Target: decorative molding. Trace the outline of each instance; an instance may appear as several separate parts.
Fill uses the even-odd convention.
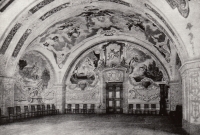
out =
[[[124,71],[115,69],[110,69],[112,70],[105,71],[104,74],[104,78],[105,82],[123,82],[124,80]]]
[[[33,14],[42,8],[54,1],[55,0],[43,0],[43,1],[39,3],[35,6],[28,11]]]
[[[184,72],[190,69],[193,69],[200,68],[200,60],[192,60],[194,61],[189,61],[185,63],[181,66],[179,70],[182,76],[184,73]]]
[[[41,15],[40,20],[44,21],[46,19],[55,13],[70,6],[70,3],[68,2],[66,3],[65,3],[57,7],[52,9],[46,13],[42,16]]]
[[[12,2],[14,2],[14,0],[0,0],[0,12],[3,12],[7,7],[11,5]]]
[[[19,23],[15,24],[15,25],[11,30],[5,40],[0,50],[0,54],[5,54],[6,51],[8,47],[11,42],[11,41],[18,30],[22,25],[21,23]]]
[[[97,0],[100,1],[112,2],[124,5],[129,7],[133,7],[132,6],[131,4],[121,0]]]
[[[72,6],[84,4],[88,3],[92,3],[94,1],[98,1],[96,0],[70,0],[70,2]]]
[[[189,8],[189,4],[188,0],[166,0],[169,5],[170,5],[172,9],[178,8],[179,13],[185,18],[187,18],[189,14],[189,10],[190,12]]]
[[[191,82],[189,90],[190,100],[191,104],[190,102],[191,109],[190,111],[191,113],[191,117],[192,117],[190,122],[195,123],[199,122],[200,114],[200,93],[199,95],[200,91],[200,69],[196,69],[198,70],[194,70],[189,73],[189,78],[190,82],[189,80],[190,84]]]
[[[16,46],[14,51],[12,55],[13,57],[17,57],[17,56],[23,45],[26,40],[31,33],[33,31],[31,29],[27,29],[23,35],[20,39],[17,45]]]

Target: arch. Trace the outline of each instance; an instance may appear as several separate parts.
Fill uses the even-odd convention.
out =
[[[83,54],[87,55],[84,53],[91,49],[97,45],[110,41],[123,41],[128,42],[126,41],[133,43],[137,46],[141,46],[143,48],[147,50],[155,56],[159,61],[166,71],[167,75],[170,81],[171,79],[169,78],[171,78],[169,74],[169,68],[168,68],[165,66],[169,64],[166,61],[154,47],[153,51],[150,44],[149,46],[149,44],[139,40],[136,38],[126,35],[117,35],[119,36],[107,37],[97,37],[88,41],[83,42],[85,43],[80,43],[77,47],[73,49],[69,58],[66,62],[66,63],[63,67],[64,70],[65,68],[65,71],[62,77],[62,84],[65,84],[66,78],[68,76],[71,69],[71,68],[75,66],[76,61],[79,61],[82,54]]]

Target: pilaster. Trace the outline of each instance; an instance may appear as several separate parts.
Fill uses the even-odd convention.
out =
[[[2,110],[2,114],[6,115],[7,113],[7,107],[13,107],[14,105],[14,85],[15,79],[8,77],[0,76],[0,106]]]
[[[179,81],[175,82],[170,82],[169,85],[170,86],[169,89],[169,99],[170,107],[170,111],[175,111],[176,109],[176,105],[182,105],[182,89],[181,82]]]
[[[182,78],[182,89],[183,95],[182,93],[183,109],[183,128],[189,133],[193,135],[194,134],[199,133],[200,127],[200,61],[192,61],[185,63],[180,69],[180,70]]]
[[[61,114],[65,113],[65,95],[64,86],[61,84],[57,84],[53,87],[55,88],[56,96],[56,101],[55,105],[56,103],[56,108],[59,109],[59,110]]]

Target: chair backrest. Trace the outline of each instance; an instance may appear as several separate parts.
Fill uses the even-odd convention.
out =
[[[24,106],[24,111],[25,113],[29,112],[28,107],[29,106]]]
[[[31,105],[31,111],[34,112],[35,112],[35,106],[33,105]]]
[[[129,104],[129,109],[133,109],[133,104]]]
[[[75,104],[75,109],[79,109],[79,104]]]
[[[20,106],[16,106],[16,113],[21,113],[21,107]]]
[[[41,111],[41,105],[37,105],[37,111]]]
[[[140,109],[141,108],[140,104],[136,104],[136,109]]]
[[[151,104],[151,109],[156,109],[156,104]]]
[[[42,109],[44,112],[45,108],[45,105],[42,105]]]
[[[50,110],[50,105],[48,103],[47,108],[47,110]]]
[[[55,110],[55,106],[56,105],[52,104],[52,110]]]
[[[144,109],[149,109],[149,104],[144,104]]]
[[[87,109],[87,104],[83,104],[83,109]]]
[[[11,114],[14,115],[14,107],[8,107],[8,114],[11,115]]]
[[[72,105],[71,104],[67,104],[67,109],[71,109]]]
[[[95,107],[95,105],[93,104],[91,104],[90,109],[94,109]]]

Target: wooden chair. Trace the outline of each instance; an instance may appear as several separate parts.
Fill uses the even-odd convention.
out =
[[[29,118],[30,116],[29,110],[28,106],[24,106],[24,118]]]
[[[129,104],[128,110],[128,114],[133,114],[133,104]]]
[[[37,105],[37,116],[42,116],[42,112],[41,105]]]
[[[17,119],[20,118],[18,119],[25,118],[25,114],[21,112],[21,107],[19,106],[14,107],[16,108],[16,119]]]
[[[59,114],[59,109],[56,109],[55,105],[53,103],[52,106],[52,112],[55,116],[55,114]]]
[[[95,113],[95,104],[91,104],[90,107],[90,109],[88,109],[88,113]]]
[[[135,113],[138,114],[142,114],[141,107],[141,105],[140,104],[136,104],[136,108]]]
[[[52,111],[49,104],[47,104],[47,114],[50,115],[52,114]]]
[[[7,108],[8,110],[8,121],[9,123],[11,119],[12,121],[13,123],[16,118],[17,117],[14,112],[14,107],[9,107]]]
[[[144,114],[147,115],[149,114],[149,104],[144,104]]]
[[[152,115],[156,115],[156,104],[151,104],[151,110],[150,110]]]
[[[79,113],[79,104],[75,104],[75,109],[73,109],[73,113]]]
[[[7,122],[8,118],[8,116],[2,115],[1,111],[1,107],[0,109],[0,124],[4,124],[2,123]]]
[[[37,111],[36,113],[35,105],[31,105],[31,112],[30,110],[31,117],[33,117],[37,116]]]
[[[72,105],[71,104],[67,104],[66,114],[67,113],[72,113]]]
[[[45,105],[43,103],[42,108],[42,115],[44,116],[48,114],[48,112],[45,108]]]
[[[81,109],[81,113],[85,113],[83,114],[87,113],[87,104],[83,104],[83,108]]]

